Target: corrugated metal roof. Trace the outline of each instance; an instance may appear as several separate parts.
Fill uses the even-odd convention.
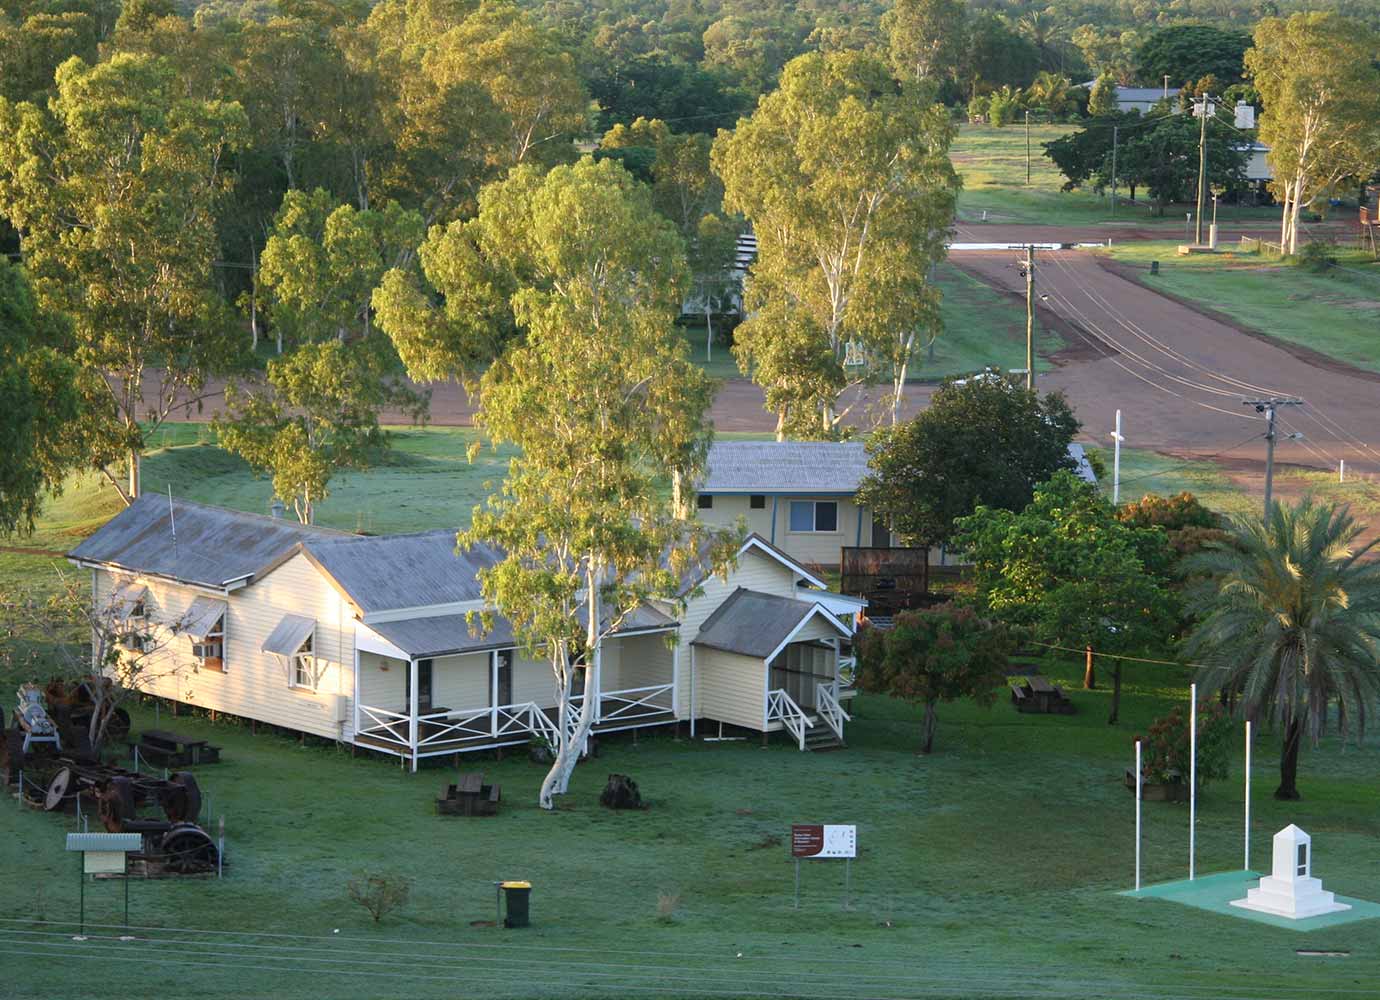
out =
[[[142,835],[137,833],[101,833],[67,833],[66,838],[66,851],[96,852],[100,851],[111,852],[137,852],[142,850]]]
[[[492,629],[483,635],[472,635],[465,614],[455,614],[375,623],[368,626],[389,642],[413,657],[432,657],[513,647],[515,643],[509,622],[501,616],[495,614]]]
[[[293,614],[286,614],[262,644],[261,651],[288,656],[295,656],[301,648],[305,640],[314,631],[316,624],[315,619]]]
[[[731,441],[712,444],[708,455],[706,476],[698,491],[706,493],[854,493],[868,470],[866,453],[862,442]]]
[[[477,546],[457,554],[455,530],[437,530],[405,535],[311,539],[304,546],[364,613],[482,600],[477,572],[500,561],[503,553],[491,546]]]
[[[516,643],[510,622],[501,615],[493,614],[492,629],[481,635],[474,635],[465,614],[455,614],[373,623],[369,628],[412,657],[434,657],[515,647]],[[678,622],[644,603],[623,619],[615,634],[627,634],[673,628]]]
[[[196,642],[201,642],[223,618],[227,609],[227,601],[201,596],[197,596],[181,619],[182,631]]]
[[[813,494],[854,494],[869,471],[866,450],[861,442],[734,441],[713,443],[708,456],[706,477],[699,489],[700,493]],[[1082,445],[1070,443],[1069,454],[1078,463],[1077,474],[1089,482],[1097,482]]]
[[[146,493],[67,554],[70,558],[116,566],[135,572],[152,574],[214,587],[249,576],[301,540],[310,538],[351,537],[345,533],[267,516],[235,511],[174,498],[170,502],[168,497]],[[176,525],[176,544],[173,540],[172,525]]]
[[[771,655],[815,609],[815,604],[750,590],[739,587],[705,621],[692,644],[756,658],[765,658]]]

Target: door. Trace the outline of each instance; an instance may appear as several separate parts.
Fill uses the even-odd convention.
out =
[[[874,512],[872,516],[872,548],[890,548],[890,530],[884,518],[879,514]]]
[[[512,684],[513,650],[502,650],[497,653],[497,666],[495,675],[491,675],[489,687],[490,704],[497,706],[507,706],[513,703]]]
[[[432,671],[433,661],[429,659],[417,660],[418,691],[418,714],[428,714],[432,708]],[[405,690],[404,695],[404,707],[410,707],[411,701],[411,669],[404,671]]]

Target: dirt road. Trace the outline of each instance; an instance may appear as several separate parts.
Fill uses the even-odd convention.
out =
[[[1049,251],[1042,254],[1038,271],[1042,318],[1057,325],[1079,352],[1042,381],[1046,387],[1062,389],[1073,403],[1090,439],[1105,442],[1120,407],[1129,444],[1171,453],[1216,454],[1257,461],[1263,457],[1264,420],[1241,400],[1269,396],[1300,397],[1304,405],[1280,410],[1278,459],[1325,468],[1344,458],[1358,472],[1380,473],[1380,376],[1351,369],[1266,340],[1172,300],[1104,266],[1097,257],[1087,251]],[[1024,281],[1015,265],[1015,252],[954,254],[954,262],[993,286],[1024,294]],[[1303,439],[1285,438],[1299,432]]]

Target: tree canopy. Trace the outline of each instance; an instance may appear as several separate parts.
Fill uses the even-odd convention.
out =
[[[1077,649],[1090,646],[1098,654],[1117,654],[1166,645],[1178,623],[1178,599],[1170,585],[1173,557],[1163,529],[1141,528],[1118,520],[1111,504],[1097,493],[1096,487],[1063,470],[1036,490],[1032,502],[1019,512],[982,507],[960,521],[954,543],[972,562],[979,609],[1042,642]],[[1120,660],[1114,660],[1115,686],[1110,721],[1117,720],[1120,691]],[[1094,681],[1090,672],[1085,681],[1091,687]]]
[[[112,409],[91,454],[99,466],[121,452],[129,456],[128,494],[138,493],[138,460],[147,434],[177,405],[195,398],[208,376],[229,369],[242,349],[231,334],[228,304],[220,294],[212,271],[219,247],[215,210],[231,184],[226,161],[245,136],[246,117],[238,104],[187,98],[180,92],[172,65],[157,56],[120,54],[93,66],[72,57],[57,70],[56,95],[46,107],[0,100],[0,129],[10,140],[0,145],[0,208],[18,230],[40,306],[73,318],[74,359],[88,371],[106,374]]]
[[[672,327],[686,270],[683,247],[673,227],[652,209],[649,193],[613,161],[585,159],[544,176],[522,169],[483,193],[480,221],[499,219],[525,237],[509,246],[503,259],[511,278],[506,304],[522,336],[483,373],[477,422],[491,442],[518,446],[500,491],[475,510],[471,528],[458,536],[461,547],[488,543],[505,554],[498,564],[479,573],[484,597],[512,623],[515,637],[532,655],[543,654],[552,666],[559,709],[557,757],[540,793],[543,808],[563,792],[594,720],[595,699],[587,697],[577,711],[572,701],[577,670],[598,671],[603,641],[647,598],[681,602],[685,572],[699,559],[719,566],[733,548],[697,522],[684,520],[684,506],[659,486],[667,469],[692,482],[702,469],[711,434],[706,418],[713,385],[687,358],[685,345]]]
[[[1011,638],[1004,628],[980,617],[972,608],[950,603],[934,608],[899,612],[890,628],[864,627],[859,636],[859,682],[868,690],[923,705],[924,711],[920,752],[927,754],[933,750],[938,704],[968,698],[989,707],[1005,682]]]
[[[922,85],[894,82],[884,62],[862,53],[840,52],[800,56],[784,69],[780,88],[762,99],[753,115],[717,137],[711,159],[725,189],[724,206],[749,218],[758,239],[759,257],[744,285],[746,320],[737,330],[734,351],[741,370],[764,388],[767,408],[777,416],[777,435],[836,436],[845,412],[838,399],[850,385],[891,377],[898,394],[917,334],[938,324],[937,294],[927,281],[931,266],[943,258],[959,183],[946,152],[955,132],[945,109],[931,102],[931,92]]]
[[[1343,734],[1353,726],[1358,740],[1380,695],[1380,565],[1368,557],[1378,542],[1360,543],[1361,529],[1345,507],[1305,501],[1296,506],[1273,504],[1264,521],[1239,519],[1232,523],[1230,538],[1210,543],[1186,565],[1202,578],[1193,596],[1207,612],[1184,645],[1184,657],[1200,664],[1199,681],[1206,692],[1224,688],[1239,693],[1241,712],[1249,719],[1268,719],[1282,726],[1284,741],[1276,799],[1298,799],[1297,768],[1303,736],[1317,742],[1333,705]]]
[[[87,409],[88,395],[94,395],[93,387],[67,355],[71,348],[70,328],[63,317],[44,312],[38,307],[26,276],[20,268],[0,258],[0,400],[0,440],[5,441],[0,453],[0,536],[31,530],[44,491],[60,492],[67,471],[86,462],[82,439],[85,420],[95,415]]]
[[[1212,75],[1224,86],[1242,81],[1244,71],[1243,57],[1251,42],[1249,34],[1243,31],[1226,29],[1204,24],[1181,24],[1164,28],[1147,37],[1135,52],[1141,82],[1149,86],[1160,86],[1167,75],[1171,87]]]
[[[933,396],[930,406],[899,426],[877,430],[868,442],[869,473],[859,487],[858,503],[885,517],[893,531],[908,545],[934,546],[952,538],[956,521],[982,506],[1016,512],[1030,503],[1036,488],[1060,470],[1075,467],[1067,448],[1080,427],[1063,395],[1051,392],[1042,397],[999,376],[947,383]]]
[[[1316,196],[1344,178],[1363,176],[1372,170],[1380,153],[1380,69],[1375,60],[1380,35],[1360,24],[1334,14],[1318,12],[1263,20],[1256,29],[1254,44],[1245,57],[1249,75],[1265,106],[1259,122],[1260,140],[1271,148],[1267,156],[1275,174],[1270,186],[1282,203],[1281,242],[1287,253],[1297,252],[1299,214]]]

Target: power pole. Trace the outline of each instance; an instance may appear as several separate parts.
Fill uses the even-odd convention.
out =
[[[1031,182],[1031,153],[1030,130],[1030,113],[1027,109],[1025,112],[1025,131],[1027,170],[1026,185],[1029,186]]]
[[[1194,243],[1198,246],[1203,245],[1203,227],[1206,163],[1206,127],[1211,101],[1210,95],[1204,94],[1199,105],[1200,121],[1200,158],[1197,188],[1196,221]]]
[[[1267,430],[1265,436],[1267,444],[1267,451],[1264,496],[1264,518],[1268,521],[1271,510],[1274,456],[1276,436],[1275,424],[1277,408],[1283,406],[1295,406],[1302,405],[1302,400],[1297,398],[1267,398],[1243,400],[1243,405],[1253,406],[1258,413],[1264,414],[1267,421]]]
[[[1124,438],[1121,432],[1121,409],[1116,409],[1115,414],[1115,428],[1111,435],[1114,442],[1113,493],[1113,506],[1119,505],[1120,472],[1121,448]]]
[[[1024,268],[1027,289],[1026,344],[1026,386],[1028,390],[1034,388],[1034,361],[1033,338],[1034,316],[1034,291],[1035,249],[1033,243],[1026,246],[1026,257]]]

